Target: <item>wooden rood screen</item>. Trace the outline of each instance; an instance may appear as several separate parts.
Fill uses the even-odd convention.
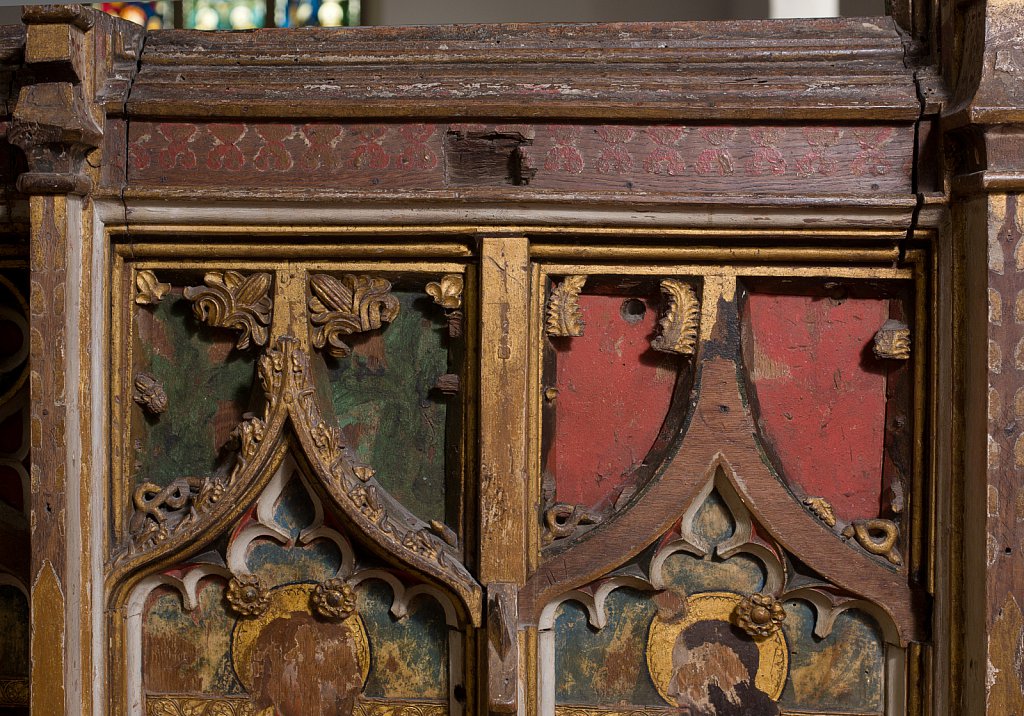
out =
[[[0,706],[43,716],[609,715],[1022,716],[1019,468],[1023,468],[1021,241],[1020,24],[1013,2],[948,7],[896,3],[896,17],[819,21],[267,31],[229,34],[142,30],[83,8],[27,7],[24,27],[5,30],[4,246],[0,259],[0,501]]]

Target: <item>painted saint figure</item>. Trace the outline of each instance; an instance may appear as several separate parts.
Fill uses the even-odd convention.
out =
[[[672,673],[666,694],[680,707],[682,713],[693,716],[778,716],[779,710],[774,701],[756,686],[755,681],[761,657],[757,645],[739,629],[727,622],[709,620],[696,623],[680,632],[672,649]]]

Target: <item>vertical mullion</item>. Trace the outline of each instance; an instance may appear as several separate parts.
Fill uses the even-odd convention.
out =
[[[528,240],[524,237],[482,237],[481,242],[480,317],[481,331],[480,372],[481,377],[480,406],[480,580],[485,585],[494,582],[522,585],[526,578],[526,502],[528,489],[527,452],[527,393],[529,326],[529,267]]]
[[[528,394],[530,359],[530,267],[528,238],[520,236],[486,237],[480,238],[480,376],[479,443],[480,459],[479,518],[479,578],[486,591],[487,640],[482,649],[486,665],[486,679],[481,679],[483,710],[489,713],[522,713],[521,656],[517,595],[527,576],[529,477],[528,460],[529,432]]]

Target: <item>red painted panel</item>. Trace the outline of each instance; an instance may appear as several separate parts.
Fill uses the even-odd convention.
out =
[[[753,341],[747,354],[747,368],[755,385],[762,429],[781,462],[784,475],[799,492],[827,498],[838,517],[847,520],[878,517],[883,486],[882,473],[886,387],[885,366],[870,353],[874,334],[889,316],[888,300],[850,298],[843,300],[810,296],[751,294],[746,307]]]
[[[557,501],[602,509],[613,504],[623,487],[632,483],[636,471],[654,442],[667,413],[677,375],[678,357],[657,353],[649,348],[657,323],[657,306],[652,303],[638,322],[630,323],[622,316],[621,307],[626,299],[621,296],[581,295],[579,301],[586,325],[583,337],[553,339],[557,350],[555,416],[555,431],[546,456],[546,469],[555,479]]]

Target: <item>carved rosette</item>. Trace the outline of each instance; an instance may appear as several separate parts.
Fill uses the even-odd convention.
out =
[[[241,574],[232,578],[229,582],[226,594],[226,598],[232,609],[241,616],[251,618],[259,616],[266,612],[270,602],[269,596],[259,577],[253,574]]]
[[[345,275],[341,280],[326,274],[311,274],[309,281],[310,289],[313,294],[308,303],[314,328],[313,343],[315,347],[327,350],[328,354],[336,358],[347,356],[352,350],[342,339],[343,336],[381,328],[383,322],[391,322],[398,316],[400,305],[398,299],[391,294],[391,283],[385,279],[365,276]]]
[[[353,615],[356,610],[356,594],[352,587],[343,580],[338,578],[333,578],[317,585],[313,591],[311,597],[312,604],[315,610],[320,616],[333,621],[343,621]]]
[[[135,299],[135,303],[141,305],[154,305],[159,303],[164,298],[171,288],[170,284],[160,282],[152,270],[141,270],[136,275],[136,281],[137,293]]]
[[[578,302],[579,295],[588,277],[581,275],[567,276],[560,284],[553,286],[547,305],[545,328],[548,335],[558,337],[574,337],[583,336],[585,325]]]
[[[661,290],[666,299],[666,306],[663,316],[659,321],[660,335],[652,341],[651,346],[656,351],[684,355],[692,355],[696,352],[699,318],[699,302],[693,289],[689,284],[673,279],[663,279],[660,284]]]
[[[168,409],[168,399],[160,380],[147,373],[138,373],[134,379],[135,394],[133,399],[150,415],[160,415]]]
[[[736,624],[750,636],[756,639],[770,636],[779,630],[786,617],[785,611],[781,603],[772,596],[765,594],[752,594],[742,599],[736,607],[733,615]]]
[[[188,287],[184,289],[184,297],[193,302],[193,311],[197,319],[215,327],[224,327],[239,330],[241,334],[236,343],[237,348],[245,349],[252,343],[261,347],[267,343],[272,309],[272,301],[269,294],[273,276],[268,273],[258,273],[247,276],[235,271],[228,270],[223,272],[209,272],[204,277],[204,287]]]

